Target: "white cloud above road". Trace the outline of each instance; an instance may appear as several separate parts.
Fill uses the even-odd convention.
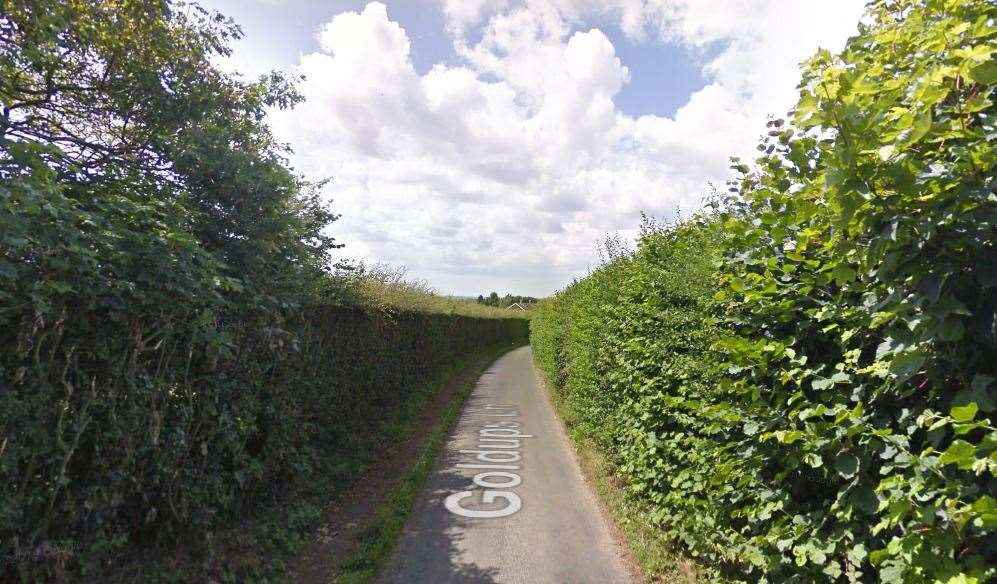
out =
[[[313,178],[334,177],[326,191],[341,219],[332,230],[346,245],[344,256],[404,265],[442,292],[477,294],[491,291],[548,294],[595,263],[597,242],[610,233],[632,234],[642,210],[661,217],[698,208],[711,183],[723,185],[729,155],[750,154],[768,115],[784,113],[794,103],[800,63],[820,46],[837,50],[855,29],[863,3],[852,0],[827,0],[810,2],[702,0],[443,0],[447,26],[458,60],[419,73],[413,65],[410,38],[383,3],[371,2],[361,10],[337,14],[319,30],[319,51],[302,55],[295,69],[307,79],[299,86],[307,101],[291,111],[272,113],[270,122],[279,138],[293,145],[295,168]],[[695,48],[722,46],[701,64],[707,81],[672,117],[626,115],[613,102],[632,75],[606,33],[588,22],[611,23],[636,43],[680,43]],[[661,79],[661,92],[668,91],[669,79]]]

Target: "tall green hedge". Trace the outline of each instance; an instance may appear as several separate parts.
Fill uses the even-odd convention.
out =
[[[133,321],[101,323],[99,337],[89,332],[98,316],[81,311],[67,312],[63,323],[41,330],[31,321],[1,337],[5,344],[20,339],[29,350],[4,353],[0,421],[4,434],[2,461],[3,508],[0,517],[0,574],[35,581],[64,572],[90,578],[117,554],[202,537],[261,505],[277,501],[291,483],[310,480],[323,467],[354,463],[380,439],[380,423],[406,402],[408,391],[473,356],[526,340],[527,322],[521,319],[485,319],[437,314],[404,313],[388,315],[357,308],[317,305],[281,329],[257,320],[220,323],[214,332],[227,338],[223,351],[213,352],[207,340],[175,333],[157,335],[154,325]]]
[[[232,21],[182,0],[95,2],[12,0],[0,8],[0,580],[33,581],[66,576],[89,581],[128,552],[185,542],[193,547],[248,510],[278,499],[293,481],[309,480],[322,467],[356,460],[357,449],[370,448],[381,419],[390,416],[412,388],[473,355],[526,339],[526,321],[403,312],[391,315],[342,301],[350,294],[330,271],[329,251],[337,246],[328,229],[336,217],[321,203],[314,188],[288,169],[286,147],[276,142],[265,124],[266,109],[288,107],[299,101],[291,80],[275,73],[252,81],[224,74],[213,65],[242,33]]]
[[[713,500],[719,493],[739,491],[745,482],[730,443],[739,417],[732,403],[738,398],[722,383],[727,367],[715,344],[730,334],[728,326],[714,316],[718,265],[728,242],[718,219],[707,219],[674,226],[645,229],[636,251],[613,260],[539,305],[531,321],[530,333],[536,361],[571,412],[575,431],[592,438],[627,483],[634,496],[651,505],[649,520],[667,529],[676,542],[719,563],[734,559],[728,551],[736,538]]]
[[[590,421],[634,491],[654,504],[656,520],[717,573],[736,580],[779,582],[990,582],[997,576],[997,433],[993,417],[997,407],[997,178],[994,149],[997,75],[995,7],[987,1],[890,0],[872,3],[858,33],[839,56],[821,51],[804,69],[800,100],[790,121],[772,120],[755,164],[733,164],[742,175],[729,199],[705,219],[645,236],[636,255],[614,262],[541,307],[532,324],[538,357],[556,387],[573,402],[605,408]],[[716,261],[684,252],[692,242],[715,233]]]

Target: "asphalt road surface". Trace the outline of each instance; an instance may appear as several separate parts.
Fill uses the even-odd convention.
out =
[[[597,506],[596,498],[585,484],[570,447],[539,382],[529,346],[506,353],[482,375],[415,506],[401,540],[379,580],[383,583],[439,583],[462,582],[489,583],[623,583],[631,581],[619,548]]]

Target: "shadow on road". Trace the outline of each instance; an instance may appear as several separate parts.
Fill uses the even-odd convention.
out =
[[[475,520],[463,518],[447,512],[431,514],[429,521],[421,525],[409,524],[401,547],[408,548],[410,555],[404,565],[389,565],[380,581],[384,583],[421,582],[444,583],[496,583],[501,570],[494,567],[482,567],[472,562],[463,561],[461,547],[467,523]],[[428,505],[442,509],[445,497],[452,493],[473,488],[473,480],[454,469],[448,469],[435,476],[433,489],[429,494]]]

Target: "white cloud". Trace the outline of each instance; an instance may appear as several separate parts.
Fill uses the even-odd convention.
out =
[[[295,167],[313,177],[334,176],[328,191],[343,218],[333,230],[348,245],[345,255],[405,265],[444,292],[473,293],[494,290],[549,294],[594,263],[596,243],[608,232],[632,233],[642,209],[658,215],[697,208],[712,181],[723,184],[729,154],[750,154],[768,114],[781,114],[793,104],[799,63],[821,45],[838,50],[862,12],[860,0],[809,2],[694,0],[442,0],[460,65],[437,65],[421,76],[411,64],[409,38],[380,2],[336,16],[319,31],[320,52],[302,56],[298,68],[307,78],[300,88],[307,101],[291,112],[274,112],[271,123],[280,138],[293,144]],[[602,31],[585,27],[586,18],[612,18],[633,39],[677,42],[698,46],[720,41],[726,47],[704,67],[710,81],[671,117],[626,116],[612,102],[632,74]]]
[[[508,6],[510,0],[443,0],[443,7],[452,32],[461,33],[469,26],[480,22],[485,15],[497,12]]]

